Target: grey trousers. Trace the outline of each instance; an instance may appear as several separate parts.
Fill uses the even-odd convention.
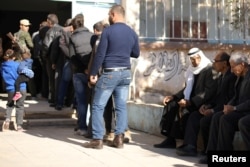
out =
[[[16,111],[16,122],[18,127],[18,125],[22,126],[23,122],[24,110],[24,99],[25,101],[27,94],[26,96],[26,91],[20,91],[22,95],[22,97],[16,101],[16,105],[12,99],[15,93],[13,92],[8,92],[8,96],[6,108],[6,116],[5,114],[6,120],[8,119],[11,120],[11,118],[12,112],[15,107]]]

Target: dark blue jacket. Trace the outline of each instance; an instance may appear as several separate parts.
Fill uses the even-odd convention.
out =
[[[97,75],[100,68],[100,67],[105,68],[127,67],[130,68],[131,66],[130,61],[130,57],[138,58],[140,53],[138,37],[136,33],[129,26],[124,23],[116,23],[104,29],[101,35],[100,43],[99,43],[96,54],[94,58],[90,73],[92,75]]]

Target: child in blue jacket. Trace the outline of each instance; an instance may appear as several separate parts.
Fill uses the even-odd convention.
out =
[[[32,66],[33,60],[31,59],[31,55],[29,51],[25,51],[27,52],[22,53],[21,57],[22,59],[19,65],[18,70],[19,75],[15,83],[15,90],[16,92],[14,97],[13,98],[14,101],[16,101],[22,97],[22,94],[20,92],[20,84],[29,81],[29,79],[34,77],[34,72],[32,70]]]
[[[15,92],[15,82],[19,75],[18,72],[19,62],[15,60],[15,54],[13,50],[12,49],[8,49],[5,53],[3,57],[3,61],[0,66],[0,69],[1,75],[5,84],[5,88],[8,95],[7,99],[6,112],[5,116],[6,118],[2,126],[2,131],[6,131],[9,130],[9,127],[11,119],[12,112],[15,107],[16,109],[16,117],[15,130],[19,131],[23,131],[22,125],[23,123],[24,107],[24,103],[26,96],[26,83],[21,83],[19,88],[22,95],[20,99],[16,101],[16,105],[12,99]]]

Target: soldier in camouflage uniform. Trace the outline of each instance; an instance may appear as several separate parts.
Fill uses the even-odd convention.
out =
[[[29,32],[29,27],[31,24],[28,19],[24,19],[20,20],[20,27],[19,31],[14,34],[14,40],[13,42],[17,44],[21,52],[23,52],[31,49],[32,47],[33,49],[34,44],[33,44],[31,36]]]

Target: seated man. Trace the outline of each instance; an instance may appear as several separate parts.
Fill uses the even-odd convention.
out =
[[[218,80],[218,86],[217,90],[216,95],[211,102],[207,102],[200,107],[200,109],[191,113],[189,118],[187,122],[187,125],[185,133],[183,145],[178,148],[177,148],[176,152],[178,155],[185,156],[193,156],[197,155],[197,140],[200,127],[201,126],[205,126],[209,127],[213,114],[218,112],[222,110],[223,109],[223,105],[225,104],[233,97],[234,93],[233,89],[234,87],[235,82],[237,78],[232,72],[231,74],[231,70],[229,62],[230,57],[227,53],[223,52],[219,52],[215,57],[213,63],[213,67],[216,71],[221,73],[221,74]],[[204,132],[206,133],[202,133],[204,148],[206,148],[207,144],[207,140],[209,131]],[[202,124],[199,123],[201,122]]]
[[[183,139],[186,123],[188,117],[190,112],[198,110],[202,104],[203,104],[207,101],[211,100],[214,96],[216,92],[217,86],[217,74],[213,71],[211,62],[204,54],[200,49],[196,48],[191,48],[188,53],[190,64],[187,70],[186,75],[186,84],[185,88],[176,94],[172,96],[166,96],[163,101],[165,105],[164,110],[168,111],[163,116],[161,123],[162,129],[162,133],[168,137],[163,142],[159,144],[155,144],[154,147],[161,148],[176,148],[176,143],[175,139]]]
[[[246,150],[250,150],[250,115],[248,115],[240,119],[238,125],[243,141],[246,147]]]
[[[233,143],[235,131],[239,130],[238,129],[238,121],[247,114],[250,114],[250,109],[249,111],[250,103],[250,68],[248,64],[248,60],[247,57],[239,53],[235,53],[230,57],[230,61],[231,71],[238,77],[235,86],[235,94],[233,98],[224,106],[223,111],[217,113],[213,116],[212,121],[210,126],[210,130],[207,148],[206,151],[222,150],[225,151],[233,150]],[[207,156],[200,160],[200,163],[207,163]]]

